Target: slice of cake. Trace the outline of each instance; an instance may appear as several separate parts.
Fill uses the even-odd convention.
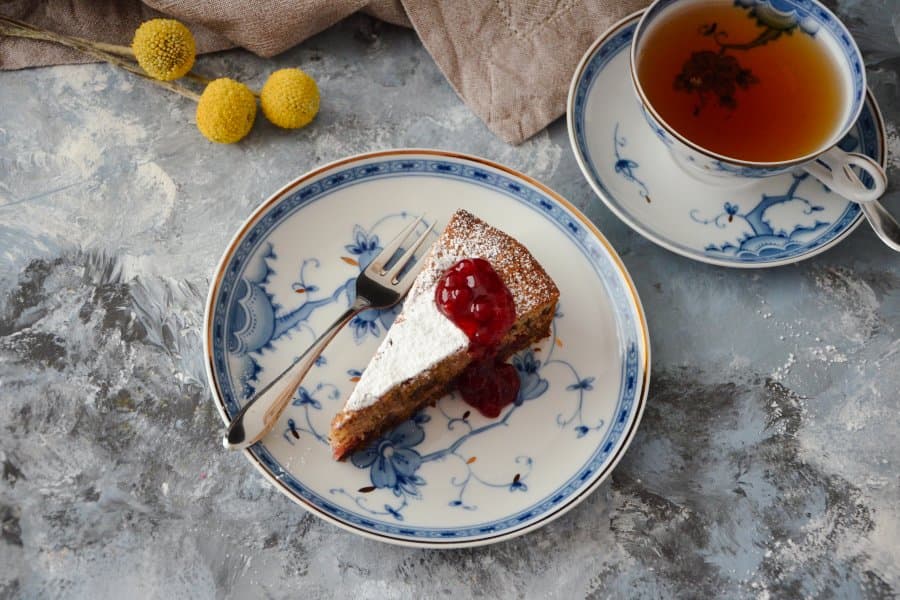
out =
[[[459,386],[466,400],[488,416],[497,416],[504,405],[515,399],[519,382],[513,366],[502,363],[512,354],[549,335],[559,293],[556,285],[526,248],[516,240],[461,209],[455,213],[426,256],[424,267],[414,282],[403,307],[345,405],[332,421],[330,441],[335,459],[342,459]]]

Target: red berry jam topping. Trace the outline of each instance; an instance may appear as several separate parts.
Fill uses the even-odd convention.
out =
[[[503,407],[515,401],[519,388],[519,380],[515,369],[510,365],[497,361],[498,346],[515,321],[515,304],[511,293],[488,261],[478,258],[461,260],[446,270],[436,286],[435,300],[440,311],[465,332],[470,341],[469,350],[475,360],[459,378],[458,385],[465,401],[488,417],[498,417]]]
[[[478,258],[461,260],[447,270],[437,284],[436,301],[440,311],[465,332],[470,341],[470,351],[479,358],[496,347],[515,321],[515,305],[512,295],[488,261]]]
[[[464,400],[488,418],[495,418],[499,416],[503,408],[516,400],[520,386],[520,381],[515,368],[510,364],[497,361],[493,356],[489,359],[471,363],[458,379],[458,388]]]

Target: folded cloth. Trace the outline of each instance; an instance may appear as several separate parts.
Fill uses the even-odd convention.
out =
[[[62,33],[112,43],[128,44],[136,27],[145,20],[166,15],[186,22],[194,33],[200,53],[240,46],[263,57],[276,55],[359,10],[392,23],[415,28],[427,50],[461,98],[499,137],[513,144],[521,143],[564,113],[568,85],[577,62],[591,42],[618,19],[646,5],[646,0],[367,0],[154,0],[49,0],[37,3],[30,0],[13,0],[0,3],[0,14]],[[91,61],[89,57],[48,42],[0,37],[0,69],[18,69],[27,67]]]
[[[492,0],[402,0],[409,18],[428,51],[457,92],[490,129],[507,142],[518,144],[535,134],[565,112],[565,104],[570,81],[578,62],[590,44],[616,21],[647,4],[645,0]]]

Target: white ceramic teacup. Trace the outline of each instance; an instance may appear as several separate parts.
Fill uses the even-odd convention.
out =
[[[837,144],[850,130],[858,118],[865,101],[866,89],[865,68],[860,52],[851,35],[835,15],[816,0],[735,0],[736,5],[752,11],[759,22],[772,29],[796,35],[811,35],[823,52],[829,53],[839,68],[846,101],[841,117],[827,141],[811,153],[788,160],[768,162],[749,162],[718,154],[687,139],[667,123],[649,101],[640,81],[637,66],[649,26],[676,11],[709,0],[656,0],[644,13],[636,29],[631,50],[631,72],[633,84],[645,116],[657,135],[667,146],[678,164],[689,174],[710,184],[737,185],[750,179],[768,177],[800,169],[812,174],[835,192],[851,201],[868,202],[881,197],[887,185],[887,177],[881,166],[868,156],[842,151]],[[862,179],[854,170],[854,166],[863,172]],[[809,94],[809,102],[815,102],[815,94]]]

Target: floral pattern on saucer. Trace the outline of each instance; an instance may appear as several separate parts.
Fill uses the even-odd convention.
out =
[[[669,150],[670,138],[643,114],[629,78],[629,53],[632,37],[640,17],[640,12],[623,20],[589,49],[575,74],[569,96],[569,131],[571,144],[584,176],[597,194],[617,216],[642,235],[670,250],[696,260],[729,267],[761,267],[782,265],[811,257],[841,241],[862,221],[860,206],[839,197],[815,179],[800,173],[787,173],[762,179],[746,177],[739,171],[729,171],[741,178],[729,187],[705,183],[687,174],[674,160]],[[857,124],[838,146],[847,151],[862,152],[884,163],[884,128],[874,99],[869,95]]]

